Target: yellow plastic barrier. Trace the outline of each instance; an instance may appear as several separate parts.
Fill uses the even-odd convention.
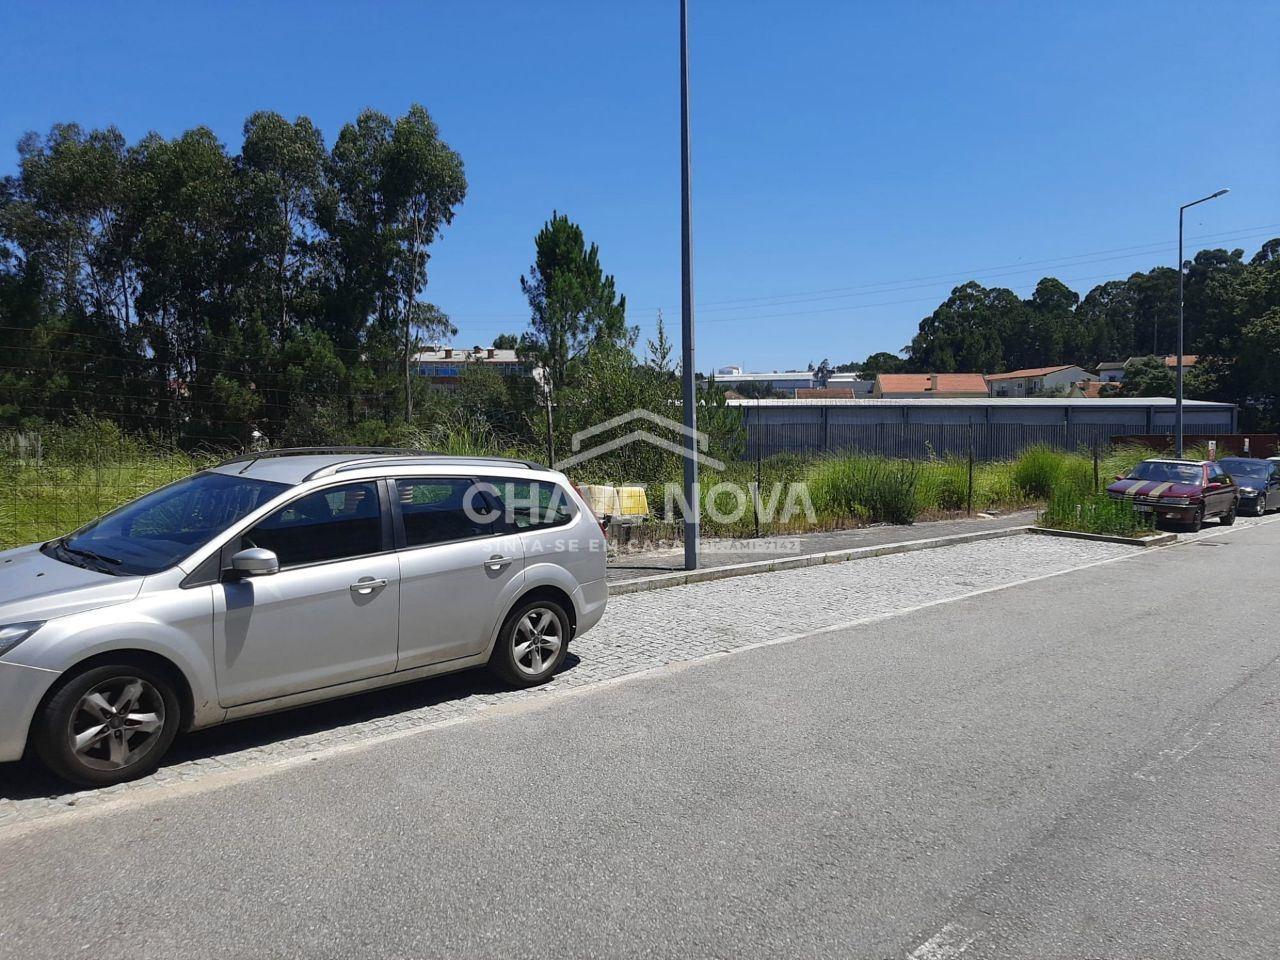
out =
[[[619,507],[617,515],[625,517],[647,517],[650,513],[646,490],[643,485],[621,485],[616,488]]]
[[[578,485],[578,490],[597,518],[617,516],[620,511],[618,489],[611,485],[589,484]]]

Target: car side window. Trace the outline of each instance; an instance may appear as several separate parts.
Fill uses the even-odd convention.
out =
[[[412,547],[485,537],[504,532],[500,512],[485,490],[487,485],[479,484],[472,478],[412,478],[395,480],[395,485],[406,545]]]
[[[243,545],[261,547],[275,552],[282,569],[297,566],[373,554],[383,550],[381,512],[376,484],[357,483],[324,489],[298,498],[262,520],[242,537]]]
[[[569,495],[559,484],[549,481],[531,481],[506,478],[491,478],[487,481],[496,489],[504,517],[517,531],[523,531],[555,527],[568,523],[574,515]]]

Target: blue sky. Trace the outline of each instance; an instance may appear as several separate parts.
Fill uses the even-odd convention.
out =
[[[1280,13],[1274,3],[1092,2],[879,3],[691,0],[698,368],[786,369],[829,358],[835,363],[901,347],[951,287],[971,277],[1026,294],[1041,275],[1054,274],[1082,292],[1105,279],[1176,259],[1176,205],[1229,185],[1231,195],[1192,210],[1187,235],[1250,251],[1280,231]],[[470,195],[434,249],[427,296],[453,316],[465,346],[523,327],[527,312],[517,281],[532,259],[532,237],[554,208],[578,220],[627,295],[630,319],[649,335],[659,306],[677,334],[680,307],[677,25],[675,0],[479,3],[73,3],[1,1],[0,173],[13,171],[17,137],[60,121],[119,126],[131,140],[153,129],[169,136],[203,123],[238,150],[243,119],[259,108],[312,117],[330,141],[366,105],[395,115],[416,100],[426,105],[466,164]]]

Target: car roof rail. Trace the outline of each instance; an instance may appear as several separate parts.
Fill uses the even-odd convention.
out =
[[[316,446],[310,447],[275,448],[262,451],[242,454],[219,462],[216,466],[220,467],[264,459],[295,456],[349,455],[380,455],[425,456],[435,455],[435,452],[407,448],[372,446]]]
[[[529,460],[491,456],[472,456],[435,453],[390,455],[373,458],[348,461],[325,465],[313,471],[304,478],[304,482],[323,476],[377,467],[452,465],[495,465],[507,467],[519,467],[531,470],[547,470],[543,465]]]

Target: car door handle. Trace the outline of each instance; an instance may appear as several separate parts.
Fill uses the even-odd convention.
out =
[[[513,558],[503,556],[496,554],[487,559],[482,566],[491,571],[500,571],[513,562]]]
[[[365,595],[371,594],[375,589],[387,586],[388,580],[384,578],[372,578],[366,577],[350,585],[349,589],[354,593]]]

